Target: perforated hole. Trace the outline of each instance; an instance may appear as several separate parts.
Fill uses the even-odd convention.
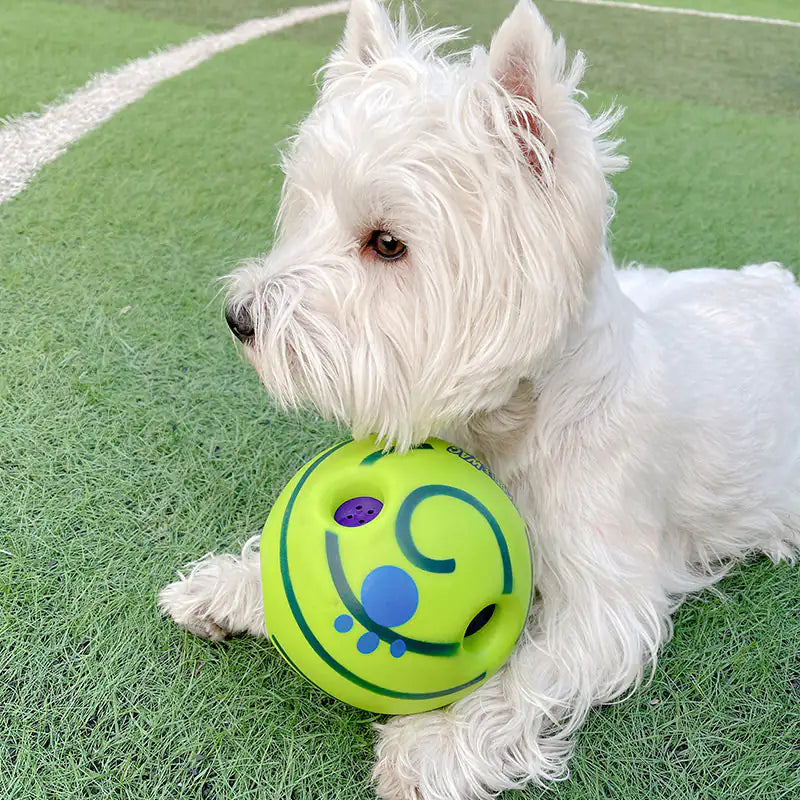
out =
[[[381,512],[383,505],[381,501],[376,498],[367,496],[358,496],[345,501],[334,511],[334,518],[337,523],[345,527],[355,527],[364,525],[374,520]]]
[[[476,634],[486,626],[493,616],[496,608],[495,604],[491,604],[480,610],[470,622],[466,629],[465,638],[467,638]]]

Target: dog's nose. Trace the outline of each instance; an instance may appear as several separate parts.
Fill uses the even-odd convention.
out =
[[[254,324],[248,306],[236,303],[238,304],[230,304],[226,306],[226,321],[231,330],[239,340],[246,343],[252,339],[254,335]]]

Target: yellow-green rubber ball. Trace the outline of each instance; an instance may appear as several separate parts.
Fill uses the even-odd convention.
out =
[[[385,714],[415,713],[446,705],[472,691],[497,671],[509,656],[524,625],[530,606],[532,583],[531,556],[524,523],[502,486],[475,457],[446,442],[434,438],[405,454],[386,453],[372,440],[347,442],[328,449],[307,463],[285,487],[268,517],[260,545],[266,627],[276,648],[298,672],[329,694],[353,706]]]

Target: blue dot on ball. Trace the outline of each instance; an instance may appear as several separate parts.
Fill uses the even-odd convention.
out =
[[[379,625],[390,627],[401,625],[413,617],[417,609],[419,601],[418,589],[412,577],[403,569],[390,565],[383,565],[372,570],[364,579],[361,589],[361,602],[368,616]]]
[[[369,654],[375,651],[379,644],[380,640],[377,634],[373,632],[366,632],[359,637],[357,644],[358,651],[363,654]]]
[[[334,627],[337,632],[341,633],[345,633],[351,630],[353,626],[353,620],[348,614],[342,614],[337,617],[334,622]]]
[[[390,647],[390,651],[391,655],[395,658],[399,658],[405,654],[407,648],[405,642],[402,640],[396,640],[391,643]]]

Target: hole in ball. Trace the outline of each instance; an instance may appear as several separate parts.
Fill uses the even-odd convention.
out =
[[[383,503],[378,498],[367,496],[356,496],[348,499],[341,503],[333,513],[333,518],[336,523],[345,527],[359,527],[371,522],[381,514]]]
[[[492,604],[485,607],[475,615],[467,627],[465,634],[465,637],[469,637],[474,635],[484,628],[487,623],[491,620],[496,608],[495,604]]]

